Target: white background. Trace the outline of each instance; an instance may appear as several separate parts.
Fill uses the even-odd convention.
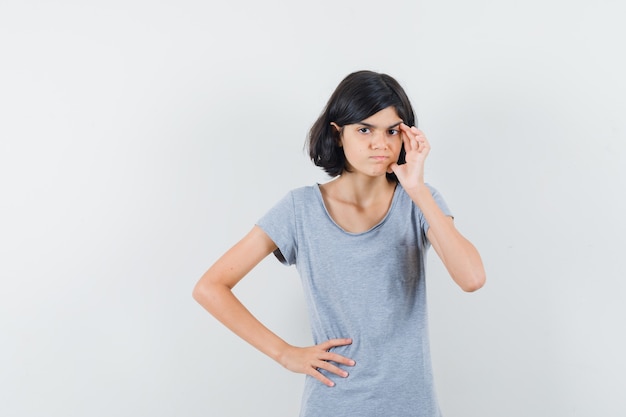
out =
[[[427,180],[442,192],[455,214],[457,227],[479,247],[488,273],[488,284],[477,293],[465,294],[447,277],[433,251],[429,256],[429,304],[434,367],[441,407],[446,417],[624,416],[626,286],[624,282],[626,149],[625,8],[620,1],[539,0],[471,1],[254,1],[210,2],[195,0],[161,1],[0,1],[0,416],[296,416],[304,377],[287,371],[231,334],[190,298],[193,285],[211,263],[250,229],[256,220],[291,188],[327,180],[302,151],[305,135],[339,81],[353,70],[366,69],[390,73],[406,88],[433,148],[427,165]],[[268,258],[235,290],[256,316],[292,344],[308,344],[310,338],[297,271]]]

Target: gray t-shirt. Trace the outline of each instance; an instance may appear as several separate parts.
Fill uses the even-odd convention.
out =
[[[346,378],[326,373],[337,385],[329,387],[307,375],[301,406],[300,417],[414,417],[440,417],[440,413],[434,388],[428,337],[425,274],[426,251],[430,246],[426,236],[428,226],[422,213],[398,183],[389,211],[380,223],[364,233],[349,233],[336,224],[326,210],[319,186],[315,185],[292,190],[266,214],[257,223],[277,245],[276,257],[287,265],[295,264],[301,277],[315,344],[335,338],[352,338],[353,343],[332,350],[356,361],[355,367],[343,367],[351,374]],[[438,205],[446,215],[451,215],[444,200],[436,190],[429,186]]]

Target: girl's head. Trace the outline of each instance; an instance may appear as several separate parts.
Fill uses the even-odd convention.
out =
[[[346,163],[344,152],[340,145],[340,132],[331,123],[335,124],[340,127],[358,123],[380,111],[392,106],[406,125],[411,126],[416,125],[414,112],[407,96],[403,89],[396,80],[388,75],[364,70],[352,73],[343,79],[331,96],[322,113],[312,127],[309,133],[308,139],[309,155],[315,165],[323,168],[325,172],[334,177],[349,169]],[[405,163],[405,152],[403,146],[397,164]],[[387,174],[388,179],[395,180],[395,173]]]

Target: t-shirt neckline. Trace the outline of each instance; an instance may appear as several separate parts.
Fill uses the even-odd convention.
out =
[[[317,198],[330,222],[343,233],[352,236],[359,236],[367,234],[373,231],[383,225],[389,217],[396,204],[398,197],[400,187],[401,187],[399,183],[396,183],[393,194],[391,203],[384,217],[376,224],[369,229],[362,232],[350,232],[346,230],[337,223],[330,214],[327,208],[322,195],[319,183],[315,183],[314,187]]]

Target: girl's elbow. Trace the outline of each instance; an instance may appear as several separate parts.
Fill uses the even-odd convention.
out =
[[[211,292],[209,287],[201,280],[195,285],[193,289],[192,294],[193,299],[199,303],[204,305],[207,301],[211,299]]]
[[[196,302],[201,303],[201,301],[203,298],[203,290],[199,283],[197,283],[194,287],[192,291],[192,297]]]
[[[223,303],[225,295],[231,290],[226,286],[208,282],[205,280],[200,280],[193,289],[192,294],[193,299],[201,305],[208,311],[211,312],[218,308]]]
[[[482,271],[471,275],[459,282],[461,289],[466,292],[474,292],[482,288],[486,281],[486,277],[484,271]]]

